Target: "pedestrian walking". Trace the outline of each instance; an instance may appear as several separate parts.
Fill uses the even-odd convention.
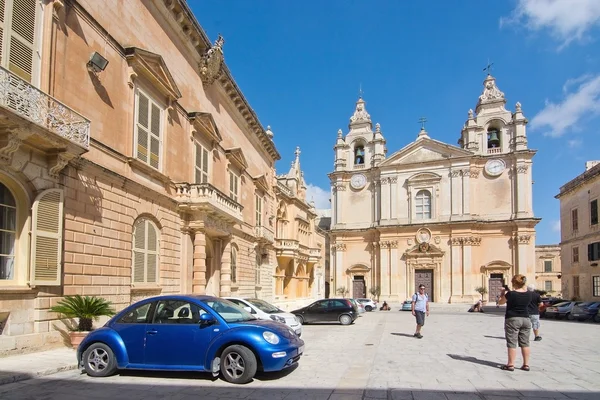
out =
[[[532,292],[528,292],[525,286],[526,282],[526,277],[520,274],[516,274],[511,281],[513,290],[507,292],[506,288],[502,290],[499,304],[507,304],[505,316],[505,335],[507,347],[508,357],[507,363],[500,368],[503,370],[512,371],[516,370],[514,364],[517,352],[517,344],[521,349],[523,363],[520,369],[526,371],[530,370],[529,362],[530,354],[530,347],[529,338],[531,334],[531,321],[529,317],[528,309],[533,297]]]
[[[540,308],[542,304],[541,295],[533,290],[535,290],[535,286],[531,284],[527,286],[527,290],[532,293],[532,300],[529,306],[528,310],[534,334],[534,341],[541,341],[542,339],[539,333],[540,325]]]
[[[416,331],[413,336],[420,339],[422,338],[421,330],[425,322],[425,316],[429,316],[429,302],[428,295],[425,291],[425,285],[419,285],[418,292],[412,296],[412,302],[411,307],[412,315],[416,317]]]

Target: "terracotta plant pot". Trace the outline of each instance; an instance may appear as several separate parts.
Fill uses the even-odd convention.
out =
[[[70,331],[69,334],[71,340],[71,344],[74,349],[77,349],[79,345],[89,332],[85,331]]]

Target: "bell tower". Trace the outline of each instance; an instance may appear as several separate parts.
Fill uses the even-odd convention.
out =
[[[516,103],[514,114],[505,109],[506,101],[504,94],[496,84],[496,79],[489,73],[483,83],[484,88],[475,108],[475,112],[471,109],[468,113],[468,118],[463,127],[458,144],[463,148],[480,155],[488,156],[499,155],[528,149],[525,128],[527,121],[522,112],[520,103]]]

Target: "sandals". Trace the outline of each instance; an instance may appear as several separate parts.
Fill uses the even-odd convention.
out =
[[[501,368],[502,370],[513,371],[515,370],[515,367],[512,365],[502,365]]]
[[[530,369],[529,365],[524,364],[520,369],[524,371],[530,371]]]

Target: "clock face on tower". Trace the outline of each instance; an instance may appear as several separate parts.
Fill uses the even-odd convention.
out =
[[[352,188],[357,189],[361,189],[366,185],[367,181],[366,176],[362,174],[356,174],[351,177],[350,184]]]
[[[488,160],[485,166],[485,170],[488,175],[495,176],[499,176],[505,170],[506,166],[504,161],[500,159],[490,159],[492,160]]]

